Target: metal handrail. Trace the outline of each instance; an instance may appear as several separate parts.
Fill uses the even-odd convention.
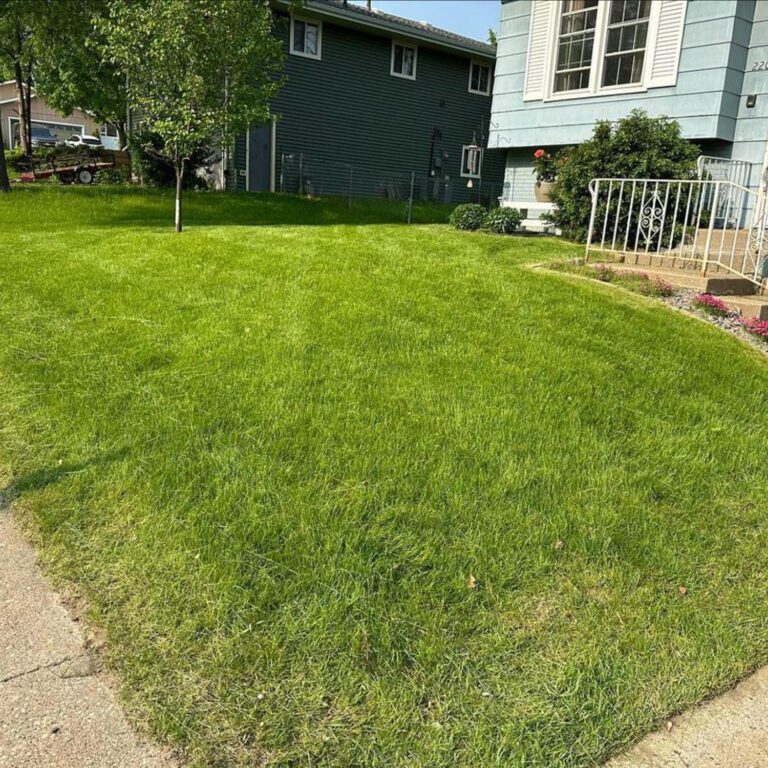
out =
[[[741,276],[758,285],[765,285],[768,276],[768,197],[764,193],[731,181],[718,179],[672,179],[601,177],[590,180],[589,187],[592,202],[586,251],[605,251],[634,256],[636,263],[652,264],[654,259],[698,267],[704,273],[713,268]]]

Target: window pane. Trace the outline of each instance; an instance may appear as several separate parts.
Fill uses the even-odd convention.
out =
[[[305,34],[305,23],[301,21],[295,20],[294,23],[294,27],[293,50],[300,52],[304,52]]]
[[[651,9],[650,0],[612,0],[610,11],[602,85],[607,86],[631,84],[641,82],[645,50],[647,43],[649,17]]]
[[[394,51],[393,70],[395,73],[402,74],[403,70],[403,47],[399,45],[394,45]]]
[[[405,47],[404,49],[403,60],[403,74],[412,77],[414,73],[414,49]]]
[[[470,86],[472,90],[480,90],[480,69],[476,64],[472,64],[471,76],[470,81]]]
[[[490,82],[490,69],[486,67],[479,67],[479,77],[480,81],[478,90],[486,94],[489,90]]]
[[[563,5],[563,11],[558,39],[556,70],[554,86],[555,92],[574,90],[582,90],[589,87],[590,73],[594,48],[594,41],[598,0],[566,0]]]
[[[319,30],[317,25],[308,23],[305,27],[305,45],[304,52],[314,56],[318,55],[318,39],[319,37],[318,32]]]

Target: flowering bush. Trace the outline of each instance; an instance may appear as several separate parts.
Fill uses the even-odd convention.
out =
[[[557,163],[554,157],[543,149],[537,149],[534,153],[534,166],[537,182],[554,182],[557,175]]]
[[[749,333],[755,336],[763,341],[768,342],[768,321],[754,317],[743,321],[742,324],[743,328]]]
[[[595,279],[605,282],[611,282],[615,279],[616,275],[615,271],[610,267],[605,264],[600,264],[593,268]]]
[[[522,216],[519,210],[515,208],[497,208],[488,213],[485,219],[485,226],[491,231],[498,234],[512,234],[518,229],[522,220]]]
[[[692,304],[695,308],[713,316],[726,317],[730,312],[728,305],[720,299],[708,293],[701,293],[694,297]]]

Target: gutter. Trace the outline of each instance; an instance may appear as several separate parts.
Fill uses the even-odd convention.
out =
[[[407,38],[422,42],[428,43],[433,47],[452,52],[458,51],[476,58],[482,58],[491,62],[495,62],[495,53],[456,41],[450,40],[438,34],[391,22],[382,18],[372,19],[352,11],[321,4],[315,4],[311,0],[307,0],[306,5],[302,6],[299,12],[309,11],[323,18],[329,18],[345,22],[347,26],[357,27],[365,29],[372,29],[387,33],[398,39]],[[293,3],[289,0],[273,0],[273,6],[290,13]],[[483,45],[479,40],[477,45]]]

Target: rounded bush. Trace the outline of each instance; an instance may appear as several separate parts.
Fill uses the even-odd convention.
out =
[[[449,222],[455,229],[472,231],[480,229],[484,222],[486,213],[484,206],[477,204],[465,204],[457,206],[449,217]]]
[[[485,219],[485,224],[490,231],[499,234],[512,234],[518,229],[522,221],[522,214],[517,208],[497,208],[488,213]]]

